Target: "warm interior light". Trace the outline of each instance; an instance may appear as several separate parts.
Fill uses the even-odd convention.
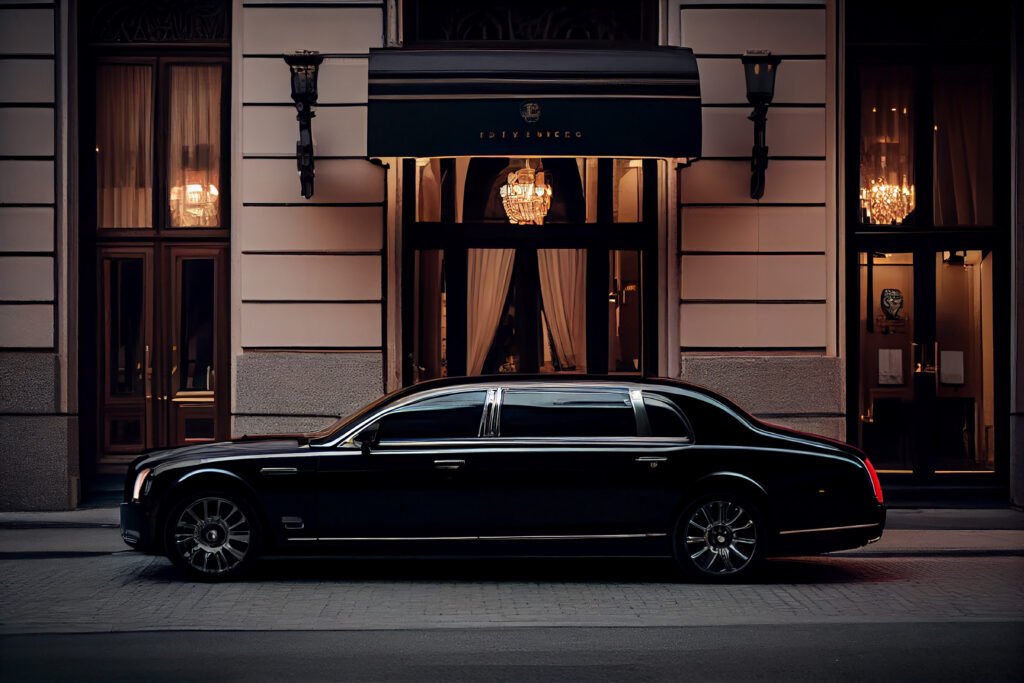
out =
[[[523,225],[541,225],[550,208],[552,196],[552,189],[546,182],[544,170],[534,170],[527,159],[525,167],[509,174],[505,185],[499,189],[503,207],[511,224]]]
[[[913,185],[908,183],[905,177],[901,184],[888,183],[881,178],[871,180],[868,187],[862,187],[860,193],[861,204],[866,213],[866,222],[877,224],[900,224],[913,210],[915,206],[915,190]]]
[[[175,217],[174,224],[179,227],[191,227],[217,225],[218,219],[218,209],[219,191],[215,184],[188,183],[184,185],[172,187],[170,194],[171,207]]]

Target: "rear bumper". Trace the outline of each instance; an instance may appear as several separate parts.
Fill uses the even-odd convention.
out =
[[[884,506],[878,505],[867,518],[846,525],[818,528],[805,528],[779,531],[769,551],[770,556],[785,556],[813,554],[858,548],[880,539],[884,530],[886,511]]]

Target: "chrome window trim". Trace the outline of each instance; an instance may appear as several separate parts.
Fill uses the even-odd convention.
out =
[[[654,402],[663,404],[676,413],[681,420],[688,433],[687,439],[693,444],[695,441],[695,431],[691,422],[684,412],[675,402],[660,394],[649,391],[642,391],[641,403],[646,417],[646,407],[642,401],[649,399]]]
[[[491,416],[493,412],[496,399],[496,391],[492,388],[488,388],[486,394],[485,402],[478,431],[477,437],[483,437],[490,434],[491,424]]]
[[[432,455],[437,453],[439,448],[459,448],[459,454],[516,453],[528,449],[536,453],[550,452],[557,453],[590,451],[618,453],[639,451],[644,452],[671,452],[693,445],[677,438],[653,437],[498,437],[471,439],[389,441],[386,453],[390,455]]]
[[[581,393],[618,392],[625,393],[633,408],[634,416],[634,427],[638,434],[629,436],[585,437],[514,437],[522,439],[581,439],[591,441],[605,439],[630,439],[639,436],[639,423],[635,405],[632,394],[640,391],[631,385],[624,385],[618,382],[605,385],[599,383],[589,382],[578,384],[570,384],[563,382],[531,382],[502,385],[499,389],[501,396],[498,413],[499,419],[497,427],[494,432],[500,438],[500,414],[504,399],[505,392],[541,392],[557,390],[566,393]]]
[[[380,420],[392,413],[414,404],[437,397],[453,395],[463,393],[487,391],[488,385],[458,385],[454,387],[444,387],[417,393],[390,404],[379,411],[369,416],[347,432],[333,440],[324,444],[319,448],[332,448],[341,445],[354,445],[354,437],[360,433],[363,429]]]
[[[320,456],[322,449],[328,449],[351,444],[353,437],[366,427],[390,413],[415,402],[440,395],[454,393],[495,389],[497,409],[494,419],[499,420],[505,391],[511,389],[521,390],[571,388],[575,390],[601,390],[616,389],[624,391],[649,388],[642,383],[617,380],[589,380],[579,383],[570,383],[563,381],[543,381],[499,382],[487,381],[434,388],[415,393],[391,403],[365,418],[331,440],[318,445],[311,451]],[[684,390],[686,394],[705,400],[712,400],[700,394]]]
[[[628,393],[633,408],[636,428],[637,432],[637,436],[651,436],[651,431],[649,422],[643,402],[643,395],[641,389],[630,389]]]

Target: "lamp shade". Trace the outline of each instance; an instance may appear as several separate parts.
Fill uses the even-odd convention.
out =
[[[317,90],[318,68],[323,60],[323,56],[316,52],[299,52],[294,54],[285,56],[285,60],[291,71],[291,96],[296,103],[304,102],[309,103],[315,103],[317,99]]]
[[[749,51],[742,58],[745,73],[747,94],[748,101],[752,104],[768,104],[773,100],[775,85],[775,79],[778,65],[781,61],[779,57],[773,57],[769,50]]]

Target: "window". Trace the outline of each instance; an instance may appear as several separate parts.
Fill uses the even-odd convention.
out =
[[[913,68],[902,66],[866,66],[861,69],[861,168],[860,189],[861,217],[863,223],[891,225],[900,224],[912,213],[915,207],[913,76]]]
[[[935,66],[921,59],[905,64],[867,64],[858,69],[860,95],[859,224],[921,228],[964,226],[994,226],[994,153],[996,149],[994,99],[995,71],[991,64],[942,64]]]
[[[933,70],[933,195],[935,224],[948,226],[993,225],[993,74],[991,69],[979,66],[953,66]]]
[[[97,67],[96,108],[97,225],[101,228],[152,228],[153,156],[154,113],[153,108],[153,67],[149,65],[121,64],[104,64]]]
[[[652,436],[659,437],[680,437],[689,439],[691,437],[690,430],[682,413],[674,404],[665,399],[653,396],[644,395],[644,405]]]
[[[193,63],[183,58],[166,57],[108,61],[97,64],[95,91],[96,224],[99,229],[226,228],[226,197],[221,197],[226,185],[223,137],[224,122],[225,64],[220,61]]]
[[[500,410],[500,436],[505,437],[613,437],[636,436],[637,432],[634,410],[627,391],[584,391],[550,390],[520,391],[512,390],[505,392]]]
[[[478,437],[486,395],[486,391],[469,391],[426,399],[399,409],[380,420],[379,439],[383,441],[454,438],[471,438]]]

